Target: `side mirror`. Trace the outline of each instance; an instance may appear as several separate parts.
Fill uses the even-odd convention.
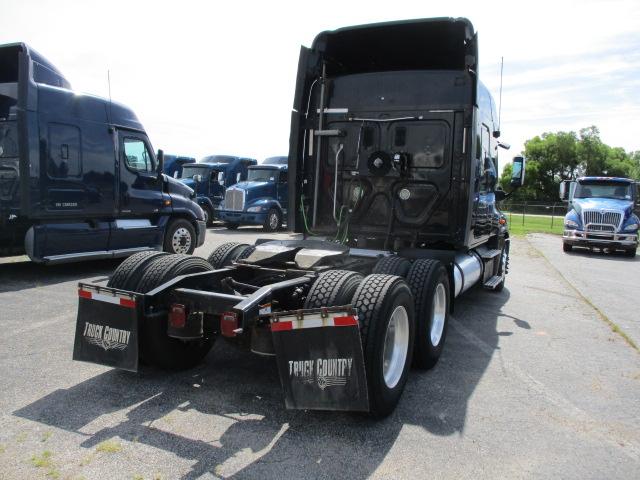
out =
[[[508,195],[505,191],[501,189],[497,189],[494,193],[496,202],[499,202],[504,200]]]
[[[569,190],[567,187],[567,181],[563,181],[560,183],[559,190],[559,194],[560,200],[565,201],[569,200],[568,199],[568,194]]]
[[[202,175],[200,174],[196,174],[192,177],[195,182],[202,182]]]
[[[163,150],[159,149],[157,153],[157,163],[158,161],[157,170],[158,176],[160,177],[164,171],[164,154]]]
[[[525,158],[521,156],[517,156],[513,158],[512,174],[510,184],[512,187],[517,188],[524,186],[525,172]]]

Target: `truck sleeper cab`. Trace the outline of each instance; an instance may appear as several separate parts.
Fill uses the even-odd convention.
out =
[[[196,191],[196,200],[203,210],[208,224],[218,219],[217,213],[227,188],[247,179],[248,167],[258,164],[255,159],[224,155],[213,155],[202,158],[198,163],[185,166],[180,177],[181,181]]]
[[[192,190],[162,173],[163,154],[157,158],[143,127],[130,109],[118,103],[72,91],[69,83],[53,65],[24,43],[0,46],[0,199],[0,255],[27,254],[33,261],[52,263],[86,259],[127,256],[139,250],[164,249],[173,253],[191,253],[195,247],[203,243],[205,233],[203,212],[192,199]]]
[[[103,287],[81,284],[74,358],[134,370],[138,368],[138,344],[146,361],[166,367],[188,367],[200,361],[217,338],[243,345],[255,353],[275,357],[287,408],[365,411],[377,416],[389,415],[398,403],[412,364],[424,370],[435,367],[445,345],[449,317],[457,297],[476,284],[494,292],[503,289],[508,268],[509,239],[506,223],[495,204],[509,194],[495,188],[499,131],[491,97],[477,79],[477,37],[469,20],[444,18],[356,26],[318,34],[311,48],[301,50],[291,127],[288,167],[288,226],[303,235],[301,240],[259,241],[252,245],[229,242],[212,251],[207,261],[167,256],[131,272],[131,282],[119,281]],[[133,332],[141,338],[106,356],[85,334],[87,321]],[[241,183],[227,190],[222,215],[236,207],[238,216],[244,215],[252,185],[243,190]],[[520,186],[524,178],[524,158],[514,158],[512,187]],[[101,297],[112,300],[114,295],[122,299],[109,316],[99,314]],[[270,182],[276,182],[277,165],[252,166],[249,176],[267,168]],[[145,268],[153,269],[155,282],[135,280],[147,276]]]
[[[182,172],[183,166],[189,164],[196,163],[196,159],[192,157],[183,156],[166,154],[164,156],[164,163],[163,172],[169,176],[175,178],[179,178],[182,176]]]
[[[639,208],[638,185],[634,180],[614,177],[582,177],[574,181],[564,181],[560,187],[560,198],[570,203],[564,222],[563,250],[569,253],[574,247],[595,248],[613,250],[622,250],[628,257],[635,257],[638,244],[638,230],[640,223],[637,213]]]
[[[239,183],[226,191],[224,201],[219,210],[219,219],[225,222],[225,226],[231,230],[237,229],[240,225],[262,225],[265,231],[276,231],[280,229],[288,212],[287,208],[289,196],[288,189],[288,158],[284,156],[268,157],[260,164],[249,168],[247,180]]]

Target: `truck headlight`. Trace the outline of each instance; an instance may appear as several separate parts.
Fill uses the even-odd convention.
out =
[[[628,225],[623,229],[626,231],[630,231],[637,230],[639,227],[638,223],[633,223]]]
[[[566,219],[565,222],[565,227],[577,229],[579,227],[578,223],[572,220],[568,219]]]
[[[258,212],[262,211],[262,207],[260,206],[255,206],[247,208],[247,212]]]

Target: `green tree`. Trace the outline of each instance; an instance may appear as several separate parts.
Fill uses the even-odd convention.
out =
[[[616,176],[640,179],[640,151],[628,153],[622,148],[608,146],[601,141],[599,129],[595,125],[580,130],[578,135],[574,132],[547,132],[526,141],[523,154],[527,160],[525,180],[525,186],[513,194],[513,200],[557,201],[559,185],[562,180],[571,180],[583,175],[594,176]],[[510,191],[511,165],[506,165],[500,179],[500,184],[504,190]]]

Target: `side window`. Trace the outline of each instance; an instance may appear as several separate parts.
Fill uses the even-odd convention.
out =
[[[155,173],[155,163],[150,153],[143,140],[136,138],[125,138],[123,142],[124,146],[124,160],[126,165],[130,170],[138,172],[144,172]]]
[[[67,178],[80,177],[82,173],[80,142],[80,132],[79,128],[74,126],[61,124],[52,123],[48,125],[49,143],[49,155],[47,169],[48,177],[55,178]]]
[[[280,171],[279,174],[278,183],[281,184],[286,184],[288,179],[288,173],[285,171]]]

